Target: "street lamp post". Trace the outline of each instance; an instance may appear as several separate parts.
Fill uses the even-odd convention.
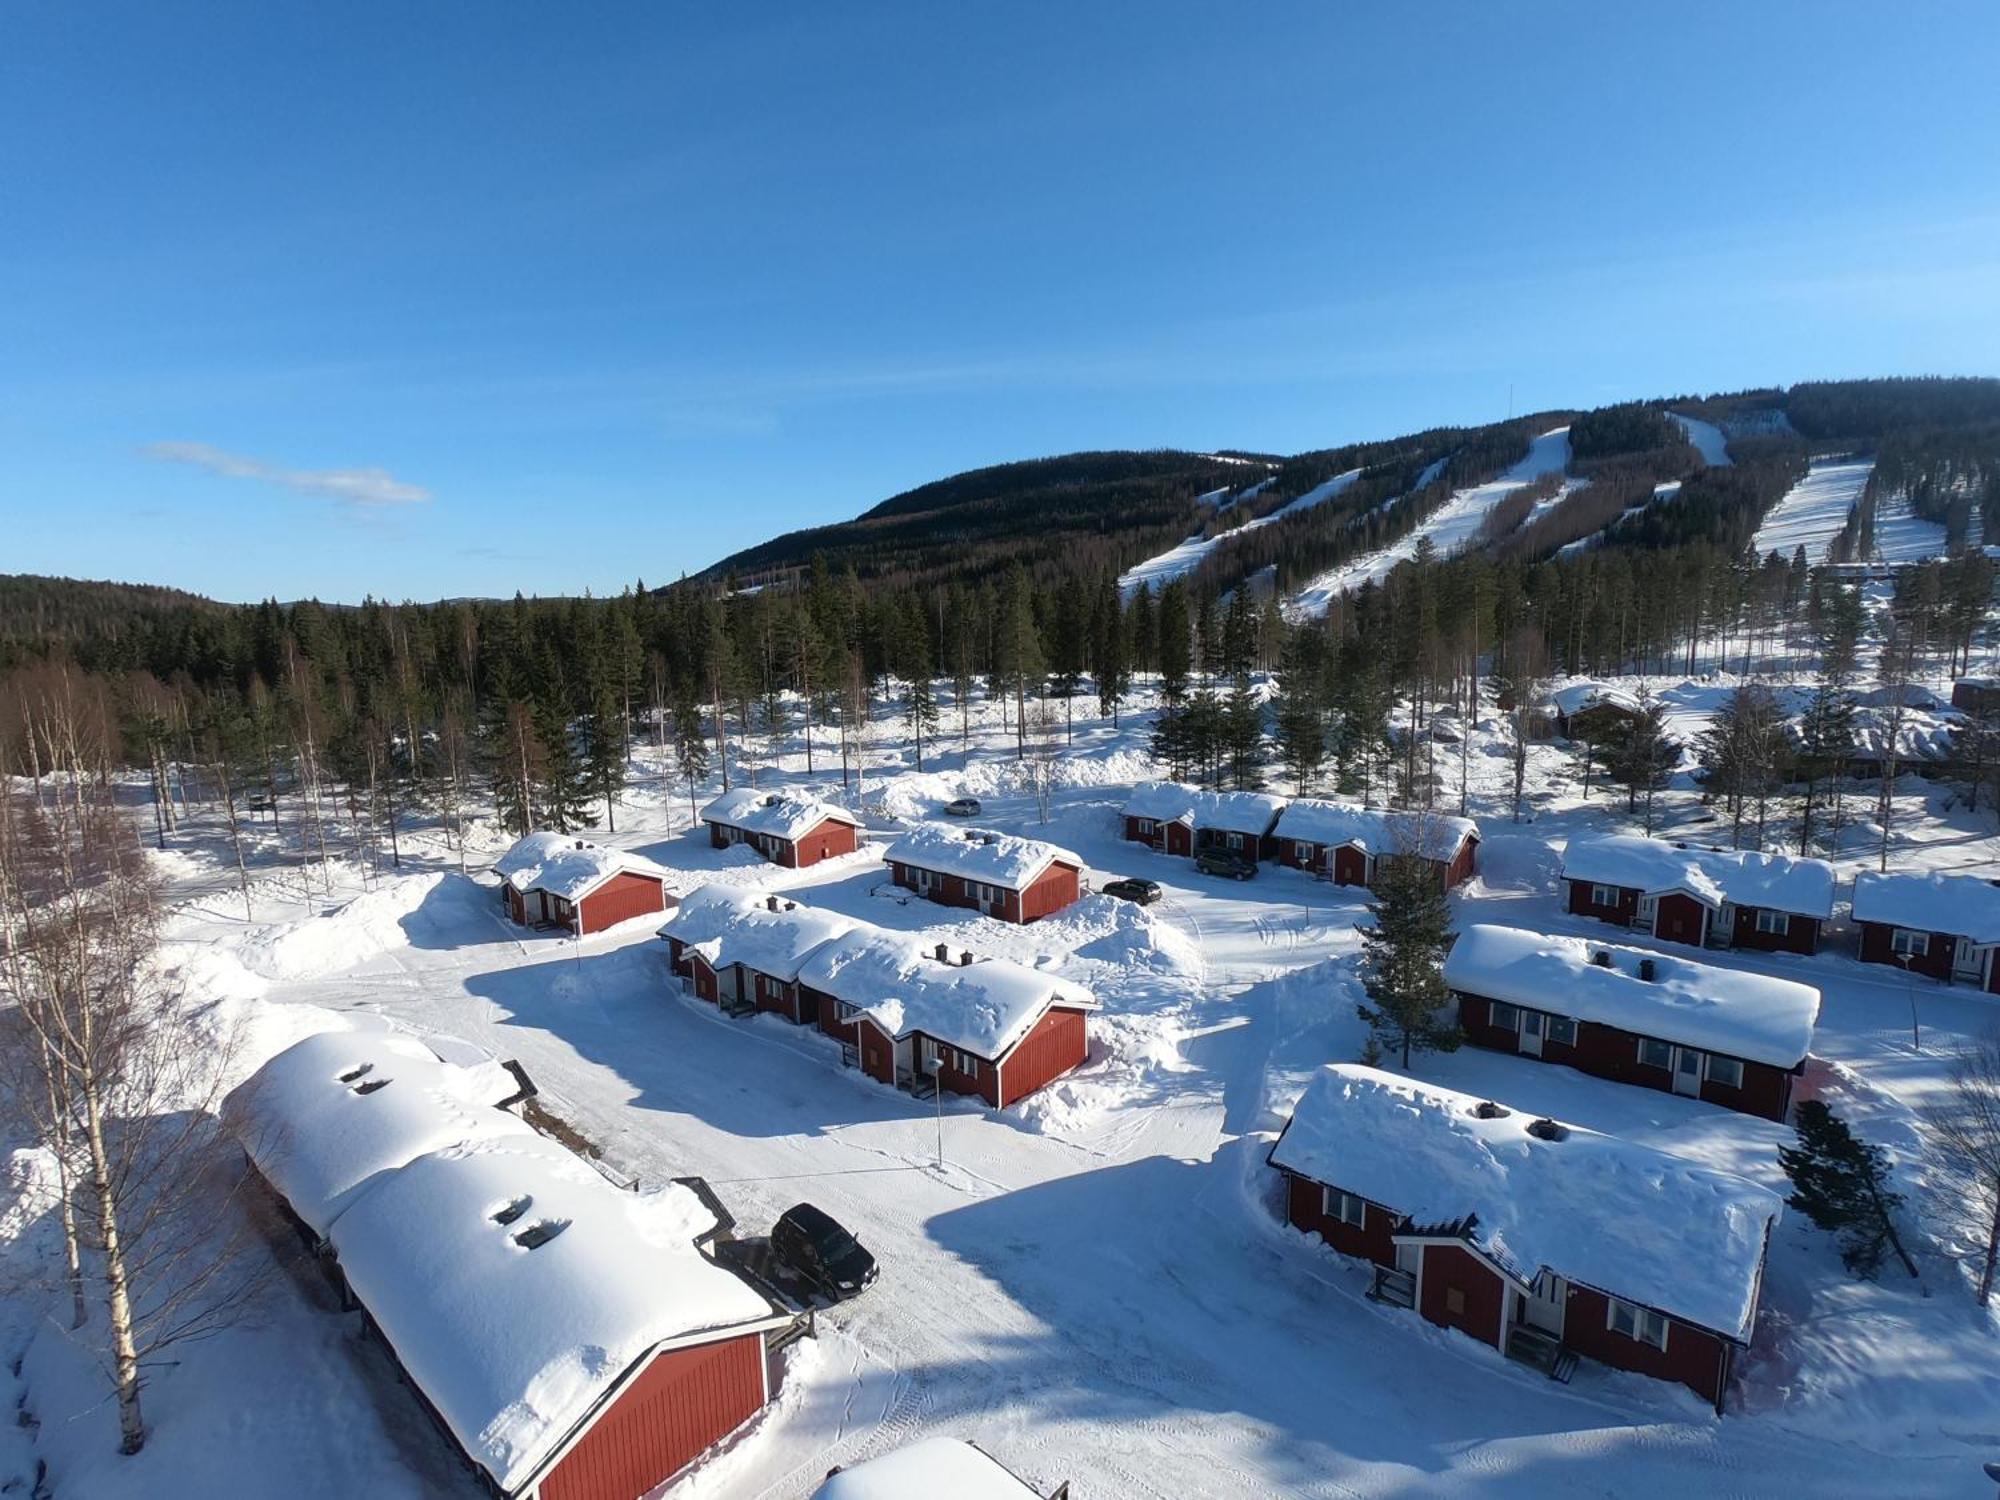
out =
[[[937,1151],[936,1155],[937,1165],[941,1170],[944,1165],[942,1126],[943,1122],[941,1076],[943,1061],[940,1055],[934,1055],[925,1062],[925,1070],[932,1079],[936,1108]]]
[[[1914,954],[1904,953],[1895,955],[1905,975],[1907,993],[1911,1012],[1913,1044],[1913,1051],[1921,1052],[1921,1046],[1916,989],[1910,967]]]

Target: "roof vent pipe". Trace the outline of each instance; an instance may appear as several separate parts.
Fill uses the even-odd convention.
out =
[[[1654,959],[1647,957],[1640,960],[1638,966],[1638,976],[1642,981],[1653,982],[1656,977],[1656,965]]]
[[[1525,1128],[1527,1133],[1541,1140],[1555,1142],[1563,1140],[1568,1133],[1566,1127],[1551,1118],[1543,1117],[1530,1122]]]
[[[775,895],[769,895],[767,898],[767,910],[774,913],[778,911],[779,907],[779,898]]]
[[[1593,952],[1591,962],[1596,966],[1602,968],[1612,968],[1612,954],[1606,949],[1601,949]]]
[[[935,957],[940,963],[949,961],[948,943],[940,942],[936,945]]]
[[[1506,1118],[1512,1113],[1504,1107],[1493,1101],[1483,1101],[1475,1107],[1473,1112],[1476,1118],[1487,1120],[1492,1120]]]
[[[973,962],[973,954],[968,949],[960,952],[960,966],[970,966]]]

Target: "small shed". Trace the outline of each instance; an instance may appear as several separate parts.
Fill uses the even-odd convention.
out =
[[[716,849],[742,844],[757,850],[767,860],[788,868],[807,868],[825,859],[853,853],[858,846],[859,820],[846,810],[805,792],[736,788],[713,800],[700,814]]]
[[[1082,857],[1053,844],[992,831],[921,823],[890,845],[883,855],[895,883],[939,904],[973,909],[1002,921],[1023,925],[1065,908],[1080,896]]]
[[[579,936],[595,933],[630,919],[666,910],[672,903],[668,871],[647,858],[628,851],[608,848],[574,835],[538,831],[522,838],[492,867],[501,880],[502,897],[510,917],[520,925],[561,927]]]
[[[1139,842],[1166,854],[1189,858],[1193,853],[1193,811],[1197,788],[1167,780],[1137,783],[1123,808],[1124,836],[1128,841]]]

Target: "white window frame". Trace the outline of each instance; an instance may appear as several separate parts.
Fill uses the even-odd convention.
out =
[[[1790,917],[1788,913],[1767,908],[1758,908],[1754,921],[1755,930],[1758,934],[1782,937],[1787,936],[1789,931]]]
[[[1489,1021],[1495,1028],[1508,1030],[1519,1033],[1521,1008],[1508,1002],[1494,1000],[1490,1002]]]
[[[1665,1316],[1645,1307],[1613,1297],[1607,1297],[1607,1329],[1631,1340],[1649,1345],[1664,1352],[1667,1348],[1669,1320]]]
[[[1310,841],[1298,839],[1295,843],[1295,857],[1302,866],[1311,866],[1315,860],[1316,845]]]
[[[1569,1017],[1550,1013],[1544,1023],[1544,1040],[1567,1046],[1575,1046],[1577,1042],[1577,1022]],[[1557,1026],[1567,1029],[1567,1036],[1559,1036],[1554,1033]]]
[[[1659,1068],[1671,1073],[1673,1069],[1673,1044],[1653,1038],[1643,1037],[1639,1039],[1637,1058],[1641,1065]],[[1650,1048],[1657,1048],[1664,1054],[1663,1060],[1655,1061],[1647,1056]]]
[[[1366,1201],[1358,1196],[1335,1187],[1328,1186],[1323,1188],[1323,1213],[1327,1217],[1358,1228],[1366,1228]]]
[[[1135,820],[1139,834],[1150,839],[1158,830],[1158,820],[1150,818],[1137,818]]]
[[[1744,1064],[1738,1059],[1711,1054],[1707,1058],[1705,1079],[1726,1087],[1741,1089],[1744,1079]],[[1731,1071],[1734,1077],[1725,1076]]]
[[[1928,956],[1930,943],[1930,933],[1900,927],[1892,928],[1891,943],[1892,954],[1900,958],[1924,958]]]
[[[1591,905],[1603,907],[1616,907],[1621,904],[1620,888],[1600,883],[1593,883],[1591,887]]]

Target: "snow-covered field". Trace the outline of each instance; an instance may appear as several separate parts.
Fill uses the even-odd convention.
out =
[[[1283,518],[1332,500],[1352,486],[1363,471],[1359,468],[1340,473],[1271,513],[1210,537],[1193,536],[1177,546],[1126,571],[1118,580],[1122,596],[1128,599],[1144,585],[1156,590],[1193,570],[1227,540],[1252,533]],[[1266,479],[1234,496],[1227,504],[1236,504],[1262,491],[1271,481]],[[1217,505],[1219,511],[1229,506]]]
[[[1120,840],[1116,810],[1145,763],[1146,714],[1080,722],[1042,805],[995,707],[979,706],[965,746],[950,731],[918,774],[885,723],[852,801],[880,835],[964,792],[983,798],[989,825],[1049,837],[1083,854],[1093,883],[1126,873],[1160,880],[1167,899],[1146,910],[1094,896],[1025,930],[928,905],[886,884],[874,848],[795,873],[689,835],[686,791],[640,780],[602,840],[645,852],[685,883],[722,879],[1055,970],[1094,988],[1104,1005],[1086,1067],[1004,1114],[946,1102],[941,1163],[934,1109],[842,1069],[833,1044],[769,1016],[734,1022],[678,993],[647,920],[577,942],[505,924],[491,888],[423,833],[406,873],[347,871],[333,897],[304,897],[295,872],[264,862],[255,922],[244,922],[221,844],[199,830],[161,862],[177,897],[172,946],[191,1000],[247,1021],[243,1069],[306,1030],[379,1018],[523,1062],[552,1108],[641,1181],[704,1174],[748,1230],[809,1199],[853,1227],[882,1263],[881,1281],[788,1354],[777,1401],[748,1431],[671,1488],[673,1497],[806,1496],[825,1471],[932,1433],[971,1438],[1046,1489],[1067,1478],[1078,1496],[1400,1496],[1979,1495],[1978,1463],[2000,1455],[2000,1357],[1946,1244],[1956,1232],[1917,1171],[1905,1183],[1925,1281],[1851,1282],[1822,1234],[1790,1215],[1773,1244],[1758,1336],[1726,1419],[1680,1389],[1585,1363],[1566,1387],[1457,1334],[1365,1299],[1366,1271],[1284,1225],[1266,1149],[1314,1069],[1359,1053],[1353,959],[1366,896],[1275,868],[1239,885]],[[56,1499],[213,1493],[397,1497],[475,1494],[382,1356],[305,1267],[268,1287],[252,1320],[151,1374],[154,1439],[136,1460],[116,1457],[113,1420],[64,1337],[23,1292],[0,1320],[36,1430],[6,1429],[0,1462],[46,1461]],[[1917,1144],[1914,1107],[1939,1086],[1952,1045],[2000,1022],[1995,1002],[1859,964],[1837,940],[1818,958],[1714,954],[1712,961],[1819,985],[1826,999],[1807,1088],[1831,1099],[1870,1137],[1901,1153]],[[1553,871],[1568,836],[1630,825],[1557,745],[1532,749],[1527,823],[1508,821],[1505,737],[1487,720],[1467,742],[1469,808],[1486,829],[1479,876],[1455,900],[1457,918],[1605,934],[1559,911]],[[1469,1050],[1417,1059],[1422,1079],[1630,1138],[1783,1190],[1775,1153],[1789,1133],[1768,1122],[1510,1057]],[[2000,873],[1991,817],[1911,779],[1892,866]],[[18,1274],[49,1251],[48,1183],[18,1154],[0,1211],[4,1265]],[[1697,730],[1731,684],[1713,677],[1649,684],[1670,702],[1675,733]],[[1706,813],[1685,777],[1661,799],[1667,828],[1700,832]],[[838,775],[807,775],[795,747],[762,778],[841,792]],[[1842,876],[1869,864],[1871,827],[1856,822]],[[1548,435],[1537,461],[1559,468],[1560,433]],[[1913,998],[1925,1027],[1921,1053],[1909,1041]]]
[[[1472,542],[1492,509],[1511,494],[1545,476],[1565,472],[1571,459],[1567,425],[1537,436],[1522,459],[1496,480],[1454,492],[1435,512],[1397,542],[1313,578],[1287,601],[1287,613],[1299,618],[1321,616],[1334,599],[1367,583],[1385,578],[1400,563],[1413,557],[1422,541],[1429,540],[1440,556],[1451,556]]]
[[[1752,543],[1759,557],[1775,551],[1788,558],[1803,545],[1809,565],[1824,562],[1830,545],[1842,530],[1873,469],[1872,460],[1832,460],[1814,462],[1803,480],[1777,502],[1761,524]]]

